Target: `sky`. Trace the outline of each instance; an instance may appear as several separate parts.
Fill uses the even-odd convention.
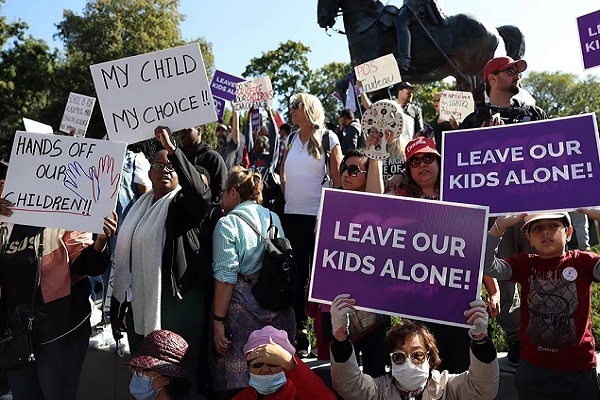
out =
[[[261,56],[263,52],[276,49],[280,43],[290,40],[299,41],[310,47],[309,64],[313,70],[331,62],[349,62],[350,59],[345,36],[332,32],[328,35],[318,25],[316,20],[317,0],[255,0],[251,2],[238,0],[180,0],[180,10],[187,18],[181,25],[183,39],[191,39],[202,36],[212,43],[216,69],[240,76],[252,58]],[[572,73],[584,77],[589,74],[600,76],[600,67],[584,71],[576,23],[576,17],[596,11],[600,8],[599,0],[579,0],[568,2],[561,0],[445,0],[440,2],[443,11],[448,15],[464,13],[473,15],[490,26],[517,25],[524,34],[526,42],[525,58],[531,71],[560,71]],[[10,22],[20,19],[29,25],[29,34],[47,41],[50,46],[62,49],[62,42],[52,40],[56,30],[56,24],[62,20],[63,10],[69,9],[80,15],[86,5],[86,0],[7,0],[0,13],[6,16]],[[391,0],[383,3],[401,6],[403,0]],[[341,16],[334,27],[343,29]]]

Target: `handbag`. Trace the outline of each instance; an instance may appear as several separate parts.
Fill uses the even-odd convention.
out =
[[[9,328],[6,333],[0,337],[0,369],[5,370],[11,370],[23,367],[36,361],[33,349],[32,334],[35,315],[35,305],[38,291],[41,279],[41,266],[43,251],[43,234],[40,234],[40,241],[38,246],[36,275],[34,283],[31,307],[31,315],[29,316],[27,326],[17,331],[12,332]],[[2,236],[2,254],[7,244],[6,231],[4,231]],[[7,227],[2,227],[3,231]]]

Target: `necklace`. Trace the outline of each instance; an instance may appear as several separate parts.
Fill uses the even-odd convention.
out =
[[[300,152],[304,151],[309,140],[308,140],[305,142],[302,141],[299,135],[298,138],[298,139],[301,145],[301,149],[300,147],[299,152]]]

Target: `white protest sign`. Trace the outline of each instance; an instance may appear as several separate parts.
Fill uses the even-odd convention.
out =
[[[216,121],[217,118],[199,45],[195,43],[184,46],[121,59],[91,66],[92,77],[110,140],[120,140],[132,143],[152,138],[156,127],[160,125],[168,126],[172,131]]]
[[[441,92],[440,107],[440,118],[444,120],[450,120],[451,116],[459,123],[463,121],[466,116],[472,113],[475,109],[475,105],[472,93],[471,92],[457,91],[448,91],[446,90]]]
[[[271,107],[274,95],[271,82],[269,76],[264,76],[253,80],[236,83],[236,110],[243,110],[251,108],[266,107]]]
[[[64,133],[69,134],[73,131],[76,137],[84,137],[87,129],[96,100],[95,98],[71,92],[69,96],[61,122],[59,130]]]
[[[12,217],[0,217],[0,220],[21,224],[99,233],[103,232],[103,216],[110,215],[115,208],[123,165],[126,143],[55,135],[50,136],[41,134],[17,131],[14,139],[3,196],[14,204]]]
[[[386,88],[402,81],[399,69],[395,58],[392,53],[378,58],[357,66],[354,68],[357,80],[362,82],[363,91],[367,93]]]
[[[26,118],[22,118],[24,126],[26,131],[29,132],[48,134],[53,134],[53,128],[49,125],[41,123],[37,121]]]

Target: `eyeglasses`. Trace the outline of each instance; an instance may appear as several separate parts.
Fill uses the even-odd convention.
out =
[[[276,368],[280,366],[275,364],[270,364],[262,362],[257,362],[255,363],[249,364],[250,368],[260,369],[261,368],[266,364],[267,366],[271,368]]]
[[[390,353],[390,357],[392,362],[397,365],[402,365],[406,361],[407,357],[415,364],[420,365],[424,363],[427,360],[429,352],[425,352],[420,350],[418,350],[408,355],[401,351]]]
[[[411,157],[409,161],[408,161],[411,168],[418,168],[422,161],[423,163],[428,165],[432,163],[436,158],[434,154],[427,154],[421,157]]]
[[[293,110],[300,108],[304,106],[305,105],[301,102],[294,101],[291,106],[291,109],[295,109]]]
[[[506,72],[509,76],[514,76],[518,74],[520,77],[521,73],[516,69],[512,68],[508,68],[504,69],[501,69],[494,72],[494,75],[497,75],[502,72]]]
[[[140,378],[144,378],[151,381],[155,378],[161,374],[157,372],[157,374],[152,376],[145,375],[144,373],[146,372],[153,371],[137,367],[131,366],[130,365],[130,370],[131,374],[136,376]]]
[[[360,174],[367,174],[367,171],[361,170],[359,166],[354,164],[346,165],[348,164],[342,163],[340,166],[340,175],[344,175],[343,174],[346,170],[350,176],[355,177],[359,175]]]
[[[162,171],[163,169],[168,173],[173,172],[175,171],[171,164],[166,164],[159,162],[155,162],[151,164],[151,169],[158,171]]]

